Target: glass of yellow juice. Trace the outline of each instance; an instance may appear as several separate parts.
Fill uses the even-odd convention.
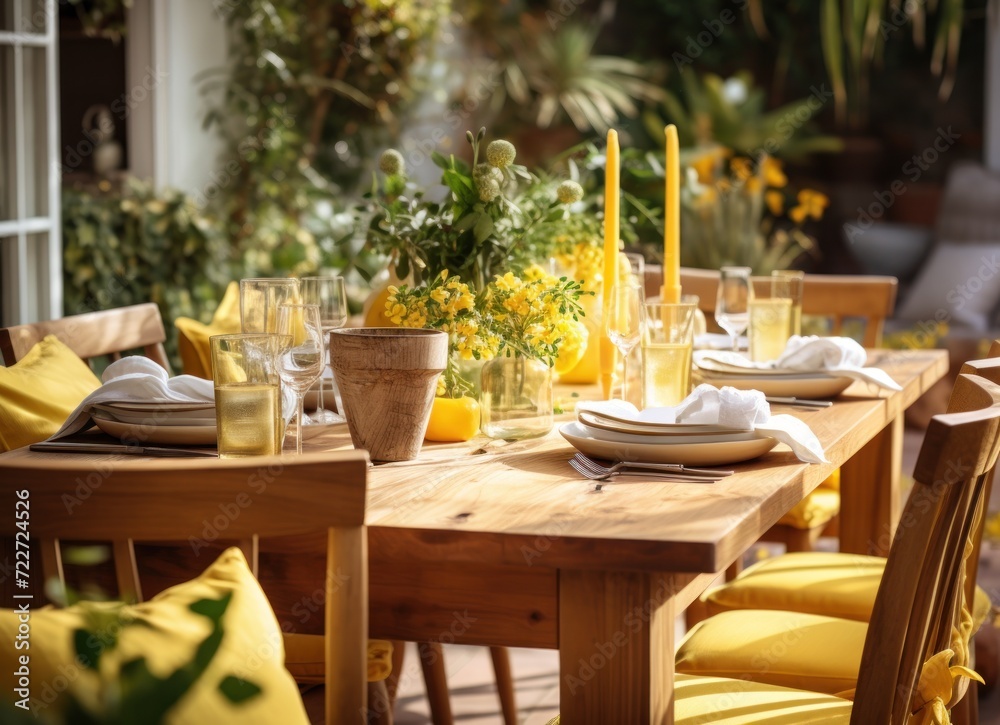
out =
[[[263,334],[231,334],[211,337],[212,369],[215,393],[219,458],[238,458],[263,455],[275,455],[281,452],[284,433],[280,385],[276,363],[276,357],[281,341],[277,335]]]
[[[676,405],[689,395],[695,312],[698,304],[690,302],[671,304],[652,302],[645,305],[645,322],[641,340],[643,404],[644,408]]]
[[[801,335],[802,302],[804,278],[804,272],[797,270],[774,270],[771,274],[772,296],[791,299],[792,303],[791,335]]]
[[[749,304],[749,350],[751,359],[758,362],[774,360],[784,352],[788,339],[792,333],[793,311],[793,300],[784,295],[783,285],[774,285],[772,277],[754,277],[752,281],[754,288],[754,298]]]

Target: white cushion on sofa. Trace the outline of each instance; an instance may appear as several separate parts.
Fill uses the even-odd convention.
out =
[[[903,303],[897,311],[896,317],[907,320],[941,321],[971,328],[978,331],[985,331],[990,328],[994,310],[1000,301],[1000,242],[990,244],[939,244],[925,262],[919,275],[911,287]]]

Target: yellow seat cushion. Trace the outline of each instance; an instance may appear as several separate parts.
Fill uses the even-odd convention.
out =
[[[867,622],[870,616],[886,562],[885,558],[832,552],[804,552],[787,554],[758,562],[743,572],[733,581],[710,590],[702,597],[711,615],[727,611],[752,609],[802,612]],[[987,593],[977,586],[972,611],[974,633],[989,616],[992,604]]]
[[[149,673],[163,679],[193,662],[211,636],[219,637],[209,617],[191,610],[194,603],[231,597],[221,621],[221,641],[203,673],[169,710],[163,722],[169,725],[240,722],[258,725],[309,725],[296,684],[283,665],[282,634],[272,609],[238,549],[232,548],[225,551],[200,577],[168,589],[143,604],[126,605],[110,602],[87,602],[64,609],[43,608],[30,612],[30,651],[0,646],[0,666],[4,680],[0,701],[14,702],[21,696],[13,688],[11,675],[21,666],[17,656],[29,654],[31,702],[48,714],[65,710],[70,694],[93,711],[104,712],[97,694],[114,682],[134,681],[122,676],[123,664],[145,657]],[[84,629],[85,642],[96,638],[99,655],[97,671],[77,660],[76,631]],[[0,612],[0,639],[13,643],[19,627],[18,614],[8,609]],[[133,705],[153,722],[149,689],[135,689]],[[255,684],[261,691],[234,703],[220,688],[246,696]],[[135,671],[134,663],[125,666],[126,671]],[[117,640],[101,649],[115,635]],[[166,689],[154,686],[159,695]],[[127,698],[131,690],[121,689]]]
[[[56,432],[76,407],[91,393],[102,384],[83,360],[53,335],[49,335],[35,345],[13,366],[0,368],[0,450],[11,450],[44,440]]]
[[[848,725],[853,703],[837,697],[740,680],[676,674],[674,690],[674,725],[747,725],[765,723],[772,725]],[[559,717],[550,721],[549,725],[559,725]]]
[[[325,645],[323,635],[305,635],[285,634],[285,666],[299,684],[323,684],[325,680]],[[369,640],[367,652],[367,682],[375,682],[387,679],[391,672],[392,642],[384,640]]]
[[[676,670],[688,674],[745,679],[781,686],[834,694],[855,688],[868,627],[867,623],[809,614],[763,610],[743,610],[723,613],[700,622],[686,636],[678,649],[675,662]]]
[[[778,521],[778,525],[785,525],[800,529],[810,529],[825,525],[838,515],[840,510],[840,495],[839,490],[822,485],[810,493]]]
[[[178,332],[178,350],[182,360],[183,373],[206,379],[212,379],[210,336],[237,333],[241,331],[239,283],[231,282],[228,286],[222,300],[213,315],[211,323],[207,325],[195,319],[184,317],[175,318],[174,324]]]

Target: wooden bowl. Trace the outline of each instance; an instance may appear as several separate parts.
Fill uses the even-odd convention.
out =
[[[439,376],[447,366],[448,338],[445,332],[422,329],[392,328],[343,328],[331,332],[331,361],[340,389],[352,442],[356,448],[367,450],[373,461],[394,461],[411,460],[418,455],[428,422]]]

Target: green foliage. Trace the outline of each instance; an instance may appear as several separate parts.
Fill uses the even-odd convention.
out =
[[[756,158],[764,154],[785,158],[798,158],[812,153],[838,151],[843,147],[839,139],[817,134],[810,122],[823,108],[824,99],[811,97],[791,102],[768,112],[764,90],[755,84],[749,72],[740,72],[727,79],[711,73],[704,73],[700,78],[690,69],[681,73],[685,103],[675,94],[666,91],[663,107],[666,119],[651,110],[646,112],[643,119],[650,137],[663,147],[665,121],[677,125],[681,147],[696,147],[721,145],[738,153]]]
[[[65,0],[75,9],[83,27],[85,34],[89,36],[98,36],[108,38],[117,43],[125,36],[127,27],[126,20],[126,13],[133,6],[133,0]]]
[[[171,321],[178,316],[188,316],[207,322],[231,276],[227,246],[214,220],[204,214],[191,198],[176,190],[155,191],[150,185],[131,180],[121,195],[69,189],[63,189],[62,204],[64,271],[64,310],[67,315],[153,301],[159,305],[167,333],[167,350],[173,357],[176,350],[176,334]]]
[[[443,201],[426,201],[424,191],[407,184],[399,175],[388,176],[380,189],[376,178],[371,195],[376,209],[368,229],[368,245],[372,251],[390,257],[400,280],[411,277],[416,286],[445,272],[457,275],[477,292],[483,291],[492,278],[525,261],[525,241],[564,219],[568,209],[556,199],[555,184],[538,178],[518,164],[510,163],[501,168],[489,163],[480,163],[480,145],[485,135],[485,127],[475,136],[467,134],[472,151],[472,165],[452,155],[445,157],[435,152],[432,157],[436,165],[442,169],[441,183],[448,191]],[[533,203],[522,208],[514,200],[519,194]]]
[[[385,143],[385,135],[397,133],[408,108],[423,87],[419,71],[433,45],[438,26],[450,9],[450,0],[349,0],[333,3],[304,0],[249,0],[228,5],[233,41],[225,77],[208,79],[203,89],[215,103],[204,121],[223,135],[227,148],[224,158],[225,180],[216,201],[227,233],[250,274],[309,273],[322,266],[344,268],[358,262],[346,243],[351,228],[345,229],[329,202],[357,181],[372,148]]]

